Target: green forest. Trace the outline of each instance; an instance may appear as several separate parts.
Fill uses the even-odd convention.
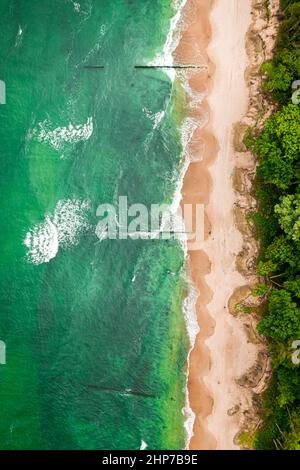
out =
[[[300,108],[300,76],[300,1],[281,0],[280,27],[274,57],[271,62],[263,64],[261,71],[266,78],[263,82],[263,92],[268,100],[275,102],[275,112],[265,122],[262,130],[251,129],[245,140],[246,144],[257,158],[257,169],[255,187],[255,192],[258,202],[258,210],[253,216],[257,237],[260,243],[260,254],[256,271],[262,280],[253,293],[265,301],[262,316],[258,326],[258,332],[268,338],[272,356],[273,374],[268,390],[263,394],[262,415],[263,426],[255,433],[255,448],[259,450],[275,449],[292,450],[300,450],[300,365],[297,365],[297,345],[295,341],[300,340]]]

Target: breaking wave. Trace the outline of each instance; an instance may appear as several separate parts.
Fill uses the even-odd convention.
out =
[[[69,199],[59,201],[55,208],[53,215],[47,214],[43,223],[37,224],[27,232],[24,242],[28,249],[27,259],[34,264],[40,264],[48,262],[55,257],[60,247],[66,247],[77,244],[79,240],[79,236],[90,227],[87,218],[87,212],[90,206],[88,201],[74,200]]]

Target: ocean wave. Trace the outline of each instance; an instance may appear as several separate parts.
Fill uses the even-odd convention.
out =
[[[183,310],[186,324],[190,342],[190,347],[187,360],[187,367],[189,371],[190,355],[195,345],[196,338],[200,330],[197,319],[196,310],[196,303],[199,296],[199,292],[191,280],[192,279],[187,278],[189,289],[188,294],[183,303]],[[189,377],[187,373],[186,380],[186,391],[187,389],[185,407],[183,411],[184,416],[186,417],[184,425],[186,432],[186,448],[188,448],[191,439],[193,435],[193,429],[195,418],[195,414],[191,408],[190,405],[188,389],[188,379]]]
[[[153,130],[157,129],[159,125],[163,119],[165,115],[165,110],[160,111],[156,113],[152,113],[148,108],[143,108],[142,110],[148,118],[149,119],[153,122]]]
[[[20,24],[18,27],[18,30],[15,42],[15,47],[19,47],[21,45],[23,37],[23,30]]]
[[[40,264],[48,262],[55,257],[60,247],[62,248],[77,244],[79,240],[79,235],[90,228],[87,219],[87,212],[90,206],[89,202],[75,199],[60,200],[55,208],[53,215],[47,214],[43,223],[37,224],[27,232],[24,242],[28,249],[27,259],[34,264]]]
[[[80,12],[81,6],[79,2],[72,2],[73,4],[74,11],[78,13]]]
[[[85,21],[91,16],[93,4],[91,0],[83,2],[80,3],[80,2],[72,0],[69,0],[71,3],[73,7],[73,11],[79,15],[82,19],[82,21]]]
[[[34,130],[29,131],[28,136],[30,138],[36,138],[38,142],[48,143],[56,150],[61,150],[66,142],[72,144],[88,140],[91,136],[93,132],[93,121],[92,117],[89,117],[86,123],[74,125],[70,123],[65,127],[58,127],[51,131],[51,124],[46,120],[42,122],[38,123],[38,127],[33,129]]]
[[[187,360],[186,389],[186,397],[185,406],[182,411],[185,418],[184,426],[186,433],[186,438],[185,447],[188,448],[193,434],[193,430],[195,419],[195,414],[190,406],[188,386],[189,370],[189,362],[191,351],[193,350],[197,334],[200,330],[197,320],[196,311],[196,302],[199,295],[197,290],[189,278],[188,283],[189,287],[188,294],[183,303],[183,311],[190,343],[190,347]],[[189,145],[195,132],[198,127],[203,127],[207,121],[207,116],[203,114],[201,119],[188,116],[183,120],[180,131],[182,151],[181,156],[182,164],[179,175],[177,174],[177,183],[171,207],[172,214],[178,213],[182,197],[182,190],[184,177],[191,162],[196,161],[189,149]],[[178,9],[175,15],[171,20],[170,30],[164,47],[163,54],[156,57],[152,63],[154,65],[174,65],[173,54],[179,43],[184,25],[182,16],[182,12],[187,0],[174,0],[174,6]],[[195,108],[205,97],[202,93],[194,94],[189,86],[186,73],[182,71],[176,72],[173,68],[166,71],[173,82],[177,76],[181,81],[185,91],[189,99],[189,108]],[[180,240],[182,249],[187,259],[188,252],[187,237],[185,234]]]
[[[174,16],[170,19],[170,27],[168,35],[164,45],[162,53],[157,54],[157,56],[151,61],[149,65],[154,65],[161,66],[165,65],[172,66],[174,63],[173,54],[177,47],[179,43],[182,29],[180,23],[182,20],[182,10],[186,4],[187,0],[174,0],[173,3],[176,12]],[[175,80],[176,74],[175,69],[165,69],[165,73],[168,75],[172,82]]]
[[[188,168],[190,164],[193,160],[193,156],[189,152],[188,146],[196,129],[197,129],[200,123],[198,119],[187,117],[183,121],[180,130],[180,134],[182,150],[181,155],[182,164],[179,175],[177,172],[174,176],[177,181],[176,187],[171,205],[171,214],[181,214],[180,209],[180,205],[182,198],[182,190],[184,178]],[[183,234],[180,238],[182,249],[187,257],[187,236]],[[184,222],[182,219],[181,223],[184,228]]]
[[[58,237],[57,230],[56,226],[52,223],[51,218],[47,216],[45,220],[42,224],[37,225],[31,230],[27,233],[24,242],[24,244],[28,247],[29,251],[27,255],[30,261],[35,264],[40,264],[49,261],[56,256],[58,249]]]
[[[200,73],[196,70],[190,69],[188,71],[184,70],[181,70],[177,71],[177,73],[180,79],[183,86],[183,88],[189,100],[188,104],[190,109],[198,109],[201,104],[205,99],[207,97],[208,93],[207,91],[203,92],[199,92],[192,90],[189,81],[192,73]]]

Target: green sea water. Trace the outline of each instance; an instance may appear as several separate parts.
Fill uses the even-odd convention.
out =
[[[103,203],[118,204],[118,196],[127,195],[129,204],[142,203],[148,207],[152,204],[172,201],[180,171],[181,148],[179,126],[180,108],[175,86],[163,71],[135,69],[135,65],[147,63],[162,51],[175,10],[171,0],[47,0],[0,0],[0,79],[6,83],[6,105],[0,105],[1,210],[0,305],[0,339],[6,343],[6,365],[0,365],[0,449],[138,449],[143,439],[150,449],[179,449],[184,447],[184,430],[185,374],[188,342],[182,307],[186,286],[183,280],[184,254],[176,240],[99,240],[95,234],[97,206]],[[86,69],[85,65],[102,65],[103,69]]]

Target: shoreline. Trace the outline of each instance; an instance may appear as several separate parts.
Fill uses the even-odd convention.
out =
[[[239,262],[245,247],[245,235],[242,229],[246,222],[237,216],[236,211],[240,204],[237,185],[237,170],[244,167],[255,169],[253,157],[236,153],[246,151],[237,148],[237,138],[241,147],[241,134],[238,123],[246,128],[249,123],[246,118],[252,103],[250,63],[249,43],[253,25],[254,6],[262,7],[263,2],[256,0],[229,0],[188,0],[182,11],[182,19],[186,27],[181,32],[181,39],[173,55],[177,63],[195,63],[208,66],[206,71],[185,74],[184,79],[195,96],[202,96],[201,103],[195,106],[191,95],[188,116],[198,121],[199,125],[190,139],[187,151],[193,155],[183,180],[181,204],[205,204],[205,238],[202,251],[188,251],[188,274],[199,294],[196,303],[196,315],[200,330],[188,358],[187,402],[194,417],[193,432],[189,444],[190,450],[231,449],[239,450],[237,436],[243,430],[248,419],[252,422],[255,414],[253,401],[254,387],[246,386],[242,381],[256,366],[260,354],[265,354],[266,346],[255,334],[255,326],[232,309],[234,295],[248,292],[253,278],[249,279],[247,271],[240,269]],[[247,244],[257,253],[256,241],[248,233]],[[261,51],[256,53],[259,64],[267,59]],[[263,370],[267,378],[270,374],[268,365]],[[249,199],[246,204],[246,210],[251,208]],[[253,329],[251,340],[248,328]],[[265,27],[260,22],[258,17],[259,28]]]
[[[190,162],[183,180],[181,204],[202,204],[207,206],[212,184],[208,168],[213,161],[217,148],[217,144],[211,131],[209,122],[210,112],[207,100],[207,96],[213,87],[213,78],[214,65],[210,60],[207,54],[207,48],[212,36],[209,20],[209,13],[214,2],[213,0],[200,0],[196,1],[188,0],[182,12],[184,24],[189,26],[182,31],[180,42],[174,54],[177,63],[194,63],[198,65],[206,65],[207,69],[196,73],[183,74],[183,80],[188,86],[190,93],[187,97],[189,106],[188,117],[196,121],[198,125],[190,139],[187,150],[190,155]],[[192,449],[215,448],[215,439],[205,428],[204,423],[208,415],[212,412],[213,400],[203,380],[204,376],[208,373],[210,365],[210,353],[204,341],[212,334],[214,326],[213,321],[205,307],[212,294],[204,279],[210,268],[209,260],[204,252],[190,251],[187,242],[188,270],[188,275],[194,287],[198,293],[195,305],[195,314],[199,328],[195,341],[189,353],[187,386],[188,392],[188,405],[194,416],[193,427],[188,445]],[[207,237],[210,223],[205,212],[205,237]]]

